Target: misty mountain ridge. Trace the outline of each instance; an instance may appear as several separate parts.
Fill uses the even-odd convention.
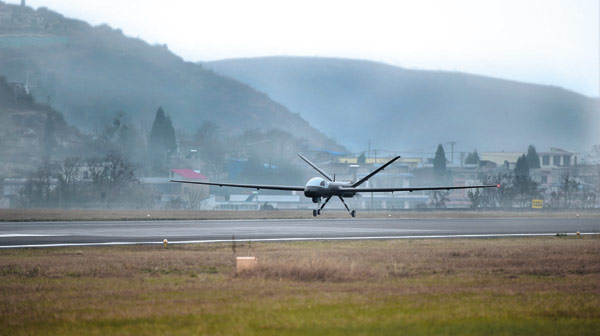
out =
[[[116,113],[125,113],[135,122],[147,128],[160,105],[172,119],[175,128],[194,133],[204,121],[215,123],[228,132],[237,133],[250,129],[283,129],[300,138],[306,138],[314,147],[343,148],[315,129],[299,115],[291,112],[284,106],[271,100],[268,96],[238,81],[219,75],[196,64],[184,61],[163,45],[152,46],[141,40],[125,36],[122,32],[103,25],[93,27],[82,21],[70,19],[44,8],[34,10],[28,7],[0,3],[0,75],[6,76],[12,82],[29,82],[34,98],[63,112],[67,121],[85,131],[89,131],[111,120]]]
[[[591,98],[557,87],[532,84],[463,73],[406,69],[371,61],[312,57],[265,57],[260,58],[233,59],[202,63],[206,67],[224,75],[232,77],[268,94],[271,98],[299,113],[318,129],[355,151],[366,150],[370,138],[373,148],[382,148],[400,152],[414,150],[432,152],[438,144],[454,140],[464,150],[478,149],[492,151],[524,151],[530,143],[540,148],[559,147],[588,152],[592,144],[600,142],[600,108],[599,99]]]

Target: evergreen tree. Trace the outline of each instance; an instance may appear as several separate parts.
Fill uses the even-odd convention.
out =
[[[440,144],[439,143],[433,162],[433,167],[436,178],[441,179],[446,175],[446,162],[445,153],[442,145]]]
[[[358,164],[365,164],[366,162],[366,156],[364,151],[363,151],[358,158],[357,161]]]
[[[477,150],[475,150],[471,153],[468,153],[468,154],[465,160],[465,164],[478,164],[480,160],[480,158],[477,152]]]
[[[165,129],[166,136],[165,143],[166,148],[172,152],[174,152],[177,148],[175,132],[170,116],[166,116]]]
[[[161,106],[156,113],[152,128],[150,134],[149,144],[152,151],[157,151],[161,152],[165,151],[169,151],[173,152],[176,148],[176,144],[175,133],[170,117],[166,116]]]
[[[527,177],[529,177],[529,166],[527,158],[525,154],[522,155],[522,156],[517,159],[516,165],[514,169],[514,172],[516,176]]]
[[[533,145],[529,145],[527,155],[527,160],[529,168],[532,169],[540,168],[540,162],[539,157],[534,146]]]

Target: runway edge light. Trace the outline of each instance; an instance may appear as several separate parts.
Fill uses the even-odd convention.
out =
[[[164,239],[163,242],[164,247],[166,248],[168,244],[168,240],[166,239]]]

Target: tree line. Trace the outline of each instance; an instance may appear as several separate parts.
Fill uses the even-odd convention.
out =
[[[560,175],[560,181],[558,187],[554,190],[544,188],[530,176],[531,169],[537,169],[541,167],[539,157],[534,146],[530,145],[526,153],[517,159],[514,169],[510,171],[508,163],[494,172],[481,174],[479,178],[482,184],[487,185],[501,184],[501,188],[472,189],[467,191],[467,195],[471,203],[471,208],[482,208],[486,209],[501,208],[530,208],[533,199],[544,199],[544,207],[557,209],[562,208],[593,208],[597,205],[598,195],[600,188],[600,168],[599,166],[595,185],[583,182],[567,170]],[[451,181],[451,173],[446,167],[446,161],[443,147],[440,143],[433,161],[433,170],[435,179],[438,184]],[[445,208],[449,193],[442,191],[432,192],[430,206],[437,208]],[[594,146],[588,162],[600,164],[600,146]],[[478,154],[476,150],[466,156],[465,164],[477,164],[481,161]]]
[[[18,196],[18,204],[22,207],[79,207],[83,206],[106,207],[148,207],[152,205],[156,198],[152,191],[140,183],[136,177],[134,165],[118,152],[112,151],[101,157],[95,157],[85,160],[80,157],[70,157],[60,161],[45,161],[29,174]]]

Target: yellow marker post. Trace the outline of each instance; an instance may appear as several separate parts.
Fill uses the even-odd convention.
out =
[[[532,205],[531,207],[535,209],[542,209],[543,207],[543,200],[535,199],[533,200],[532,201]]]
[[[163,242],[164,247],[166,248],[168,244],[168,240],[166,239],[164,239]]]
[[[580,233],[581,232],[577,231],[577,237],[580,238],[581,238]]]

